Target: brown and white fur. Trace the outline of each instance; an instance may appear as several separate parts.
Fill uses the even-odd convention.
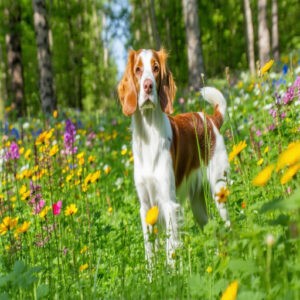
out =
[[[129,53],[127,66],[124,74],[118,86],[118,94],[122,107],[123,113],[127,116],[132,116],[132,139],[134,159],[134,180],[140,202],[140,212],[145,244],[146,257],[151,264],[152,252],[152,246],[149,240],[149,229],[145,219],[147,211],[154,205],[158,205],[166,227],[167,234],[166,247],[168,262],[172,265],[172,256],[180,243],[178,231],[178,212],[180,206],[176,198],[176,191],[180,190],[187,191],[195,219],[202,226],[208,221],[204,196],[203,181],[204,176],[210,184],[211,193],[221,217],[228,227],[230,223],[227,210],[224,203],[219,203],[217,195],[222,188],[226,188],[226,176],[229,166],[226,150],[223,139],[219,131],[224,119],[226,108],[226,102],[222,94],[217,89],[209,87],[203,88],[201,92],[204,99],[214,106],[214,113],[210,117],[201,112],[187,113],[171,116],[167,116],[173,112],[173,101],[177,90],[171,73],[166,66],[167,54],[163,49],[159,51],[141,49],[137,51],[131,50]]]

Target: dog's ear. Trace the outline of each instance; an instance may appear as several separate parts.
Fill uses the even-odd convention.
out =
[[[122,106],[123,115],[130,116],[136,111],[137,105],[137,92],[133,76],[133,68],[136,55],[136,51],[132,50],[131,49],[128,56],[128,60],[125,72],[119,84],[118,85],[117,91],[118,93],[118,97]]]
[[[167,65],[167,59],[168,55],[164,49],[159,49],[161,50],[157,52],[159,58],[161,70],[161,74],[159,90],[158,92],[162,111],[170,115],[173,111],[173,101],[175,97],[176,91],[176,86],[171,72],[168,70]]]

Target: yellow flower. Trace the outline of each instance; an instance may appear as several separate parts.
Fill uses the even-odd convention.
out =
[[[228,195],[230,194],[229,190],[225,187],[222,187],[219,192],[215,194],[218,198],[218,203],[225,203],[227,200]]]
[[[104,166],[104,171],[107,176],[111,171],[111,167],[107,165]]]
[[[49,144],[51,138],[54,131],[54,129],[50,129],[52,130],[42,132],[38,137],[35,144],[38,145],[45,144]]]
[[[247,147],[246,141],[242,141],[238,144],[233,146],[233,148],[229,155],[229,162],[231,162],[243,149]]]
[[[12,229],[17,226],[18,220],[18,218],[12,218],[8,216],[6,217],[5,217],[0,225],[0,234],[3,235],[7,233],[7,231],[11,230]]]
[[[80,254],[84,254],[88,249],[88,247],[86,245],[84,246],[83,247],[80,251]]]
[[[260,172],[258,174],[253,180],[252,183],[254,186],[262,186],[266,185],[266,183],[270,180],[272,173],[274,169],[274,165],[273,164],[266,167]]]
[[[54,156],[56,153],[57,155],[57,153],[59,150],[59,148],[57,144],[55,144],[50,150],[49,154],[50,156]]]
[[[23,148],[25,147],[21,147],[19,150],[20,155],[22,155],[23,154],[25,149]]]
[[[96,158],[95,156],[91,155],[88,157],[88,162],[91,163],[95,162]]]
[[[154,206],[148,210],[146,216],[146,223],[149,225],[153,225],[151,226],[155,225],[158,219],[159,214],[159,210],[158,206]]]
[[[27,232],[30,226],[30,222],[26,221],[24,221],[23,224],[16,229],[16,233],[19,234]]]
[[[272,66],[274,64],[274,60],[272,59],[268,61],[261,69],[261,76],[265,74]]]
[[[213,270],[211,266],[208,266],[206,270],[207,273],[212,273]]]
[[[277,162],[276,171],[278,171],[285,167],[286,166],[291,166],[295,164],[300,161],[300,141],[296,141],[298,142],[291,143],[286,150],[281,153],[279,157]]]
[[[53,112],[53,118],[57,118],[58,116],[58,112],[59,111],[55,110]]]
[[[84,181],[84,185],[87,186],[91,183],[91,181],[93,174],[91,173],[89,173],[86,177]]]
[[[264,153],[268,153],[269,151],[269,146],[266,146],[264,150]]]
[[[24,156],[27,161],[29,159],[32,152],[31,149],[29,149],[25,152]]]
[[[109,205],[108,212],[111,214],[113,212],[113,208],[110,206]]]
[[[260,166],[263,164],[264,159],[262,157],[259,161],[258,159],[257,165]]]
[[[298,163],[294,165],[288,168],[288,169],[282,176],[280,180],[281,184],[283,185],[290,181],[295,174],[300,170],[300,163]]]
[[[98,169],[98,171],[94,172],[91,177],[91,183],[92,183],[96,182],[100,177],[101,173]]]
[[[88,264],[87,263],[82,265],[79,267],[79,270],[80,272],[86,270],[88,268]]]
[[[238,285],[238,281],[236,280],[229,284],[229,285],[223,293],[221,299],[222,300],[235,300],[237,296]]]
[[[64,213],[66,217],[67,216],[73,215],[77,213],[78,209],[75,204],[71,204],[67,206]]]
[[[124,145],[122,146],[121,155],[125,156],[124,155],[127,153],[127,149],[126,145]]]
[[[44,207],[44,208],[39,214],[40,218],[43,218],[41,219],[45,218],[45,217],[50,209],[50,206],[48,206]]]

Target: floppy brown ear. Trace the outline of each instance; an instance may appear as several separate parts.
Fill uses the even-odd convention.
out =
[[[137,105],[137,92],[134,81],[133,76],[133,67],[136,54],[135,50],[131,50],[128,56],[128,60],[125,72],[118,86],[117,90],[119,99],[122,106],[123,115],[130,116],[135,112]]]
[[[161,49],[161,50],[157,52],[160,61],[161,71],[161,80],[159,90],[159,95],[161,107],[162,111],[166,113],[167,114],[171,114],[173,111],[173,101],[175,97],[176,91],[176,87],[172,74],[167,68],[166,62],[167,60],[167,54],[164,49]]]

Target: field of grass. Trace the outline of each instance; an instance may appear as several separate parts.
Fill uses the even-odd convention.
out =
[[[131,149],[130,119],[123,116],[117,104],[113,110],[92,115],[72,111],[58,112],[47,122],[36,119],[19,120],[15,123],[6,123],[1,133],[0,172],[0,299],[219,299],[226,289],[223,299],[239,299],[300,299],[300,245],[299,241],[300,219],[300,69],[297,63],[288,63],[282,72],[277,65],[277,72],[271,72],[276,66],[251,80],[243,73],[232,85],[225,81],[216,83],[228,100],[228,115],[222,130],[229,155],[231,168],[228,189],[230,193],[226,200],[232,224],[230,229],[224,227],[211,199],[207,199],[210,221],[202,230],[195,224],[187,201],[183,203],[183,221],[181,229],[182,246],[175,255],[175,268],[167,267],[163,240],[164,230],[158,226],[153,238],[160,241],[150,281],[144,255],[144,247],[139,214],[139,206],[133,182],[133,159]],[[176,97],[175,112],[209,110],[198,94],[187,97]]]

